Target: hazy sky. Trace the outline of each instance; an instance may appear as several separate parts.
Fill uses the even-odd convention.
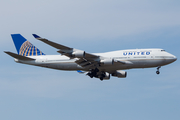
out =
[[[20,33],[33,44],[46,54],[58,54],[55,49],[33,38],[32,34],[35,33],[50,40],[72,47],[90,52],[104,52],[123,49],[146,48],[162,48],[180,58],[179,52],[180,50],[180,0],[86,0],[33,0],[29,1],[19,0],[8,0],[0,2],[0,53],[1,57],[0,68],[0,119],[5,120],[93,120],[115,120],[119,119],[128,120],[179,120],[180,116],[180,78],[179,74],[180,68],[180,64],[179,60],[169,65],[165,66],[160,69],[161,75],[156,75],[156,68],[126,70],[128,74],[127,78],[121,79],[113,77],[108,81],[101,81],[98,79],[92,79],[87,76],[78,74],[75,70],[71,72],[54,70],[26,65],[15,63],[13,59],[2,51],[7,51],[16,52],[15,48],[10,35],[14,33]]]

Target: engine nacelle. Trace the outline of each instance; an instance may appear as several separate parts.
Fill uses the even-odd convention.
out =
[[[86,53],[84,52],[86,51],[81,51],[80,50],[72,52],[72,56],[80,58],[84,58]]]
[[[103,73],[103,80],[109,80],[110,78],[110,74],[106,72],[105,73],[104,75]],[[102,75],[98,76],[98,78],[102,77],[100,76]]]
[[[114,63],[114,59],[104,59],[99,61],[101,62],[99,63],[106,65],[113,65]]]
[[[117,71],[114,73],[112,73],[112,77],[113,76],[120,78],[126,78],[127,74],[127,72],[123,71]]]

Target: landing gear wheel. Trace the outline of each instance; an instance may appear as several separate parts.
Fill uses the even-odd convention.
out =
[[[158,71],[156,71],[156,74],[160,74],[160,72]]]
[[[87,75],[91,78],[93,78],[93,74],[91,73],[87,73]]]
[[[103,81],[103,77],[100,77],[100,80]]]
[[[90,75],[91,78],[93,78],[93,75]]]
[[[162,66],[158,66],[156,73],[156,74],[160,74],[159,70],[161,67]]]

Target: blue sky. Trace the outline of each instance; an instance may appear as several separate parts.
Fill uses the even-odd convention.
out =
[[[48,120],[50,119],[57,120],[61,119],[66,120],[90,120],[94,119],[103,120],[116,119],[133,120],[161,120],[159,119],[167,120],[171,119],[175,120],[179,120],[180,116],[180,75],[179,77],[180,64],[179,60],[169,65],[165,66],[160,69],[161,75],[155,75],[156,68],[140,69],[127,70],[128,74],[127,78],[123,79],[112,77],[111,80],[102,82],[97,79],[91,79],[88,77],[74,72],[60,71],[14,63],[14,59],[2,52],[6,50],[16,52],[15,48],[10,35],[14,33],[20,33],[43,52],[47,54],[58,54],[55,49],[41,42],[34,39],[32,35],[34,33],[51,40],[68,46],[84,50],[88,52],[104,52],[123,49],[146,48],[162,48],[180,58],[179,52],[180,36],[180,1],[176,0],[120,0],[93,0],[89,1],[85,0],[68,0],[64,1],[60,0],[33,0],[29,1],[17,0],[7,0],[1,2],[0,7],[0,53],[1,57],[0,68],[0,119],[7,120]]]

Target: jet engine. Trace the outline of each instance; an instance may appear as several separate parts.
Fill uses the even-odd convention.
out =
[[[72,52],[72,56],[80,58],[84,58],[86,53],[84,52],[86,51],[81,51],[80,50]]]
[[[127,74],[127,72],[123,71],[117,71],[114,73],[112,73],[112,76],[120,78],[126,78]]]
[[[99,61],[101,62],[99,63],[106,65],[113,65],[114,63],[114,59],[104,59]]]

